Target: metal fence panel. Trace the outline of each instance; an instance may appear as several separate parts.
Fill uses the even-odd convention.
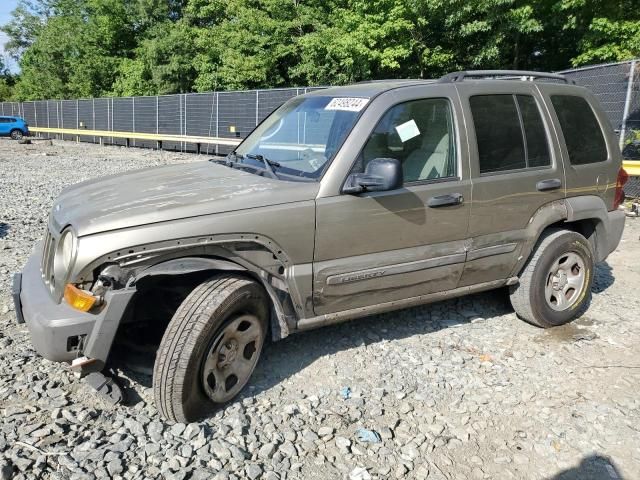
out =
[[[89,99],[77,100],[78,129],[94,130],[93,105],[93,100]],[[93,142],[95,141],[93,136],[82,135],[77,139],[84,142]]]
[[[22,117],[26,120],[28,124],[33,125],[36,123],[35,120],[36,116],[35,115],[35,102],[24,102],[22,108]]]
[[[134,123],[134,119],[133,115],[134,111],[133,104],[133,98],[130,97],[126,98],[111,98],[112,118],[112,131],[133,132]],[[113,143],[117,145],[125,145],[126,141],[125,139],[113,137]]]
[[[182,135],[183,117],[182,105],[183,95],[169,95],[157,97],[158,106],[157,123],[157,133],[161,134]],[[181,144],[174,142],[164,142],[162,148],[177,150],[181,150]]]
[[[46,127],[47,125],[48,118],[47,105],[48,101],[36,101],[35,104],[35,126],[41,126]]]
[[[275,90],[265,90],[257,92],[258,98],[258,121],[260,122],[281,105],[290,99],[300,94],[302,89],[277,89]]]
[[[158,97],[135,97],[132,99],[133,103],[133,131],[143,133],[156,133],[157,104],[156,99]],[[156,142],[136,139],[131,142],[133,146],[148,148],[156,148]]]
[[[23,116],[31,126],[70,129],[82,128],[107,131],[154,133],[203,137],[244,138],[259,123],[281,104],[295,96],[320,89],[325,87],[300,88],[184,94],[128,98],[107,98],[76,100],[49,100],[30,102],[0,102],[0,115]],[[610,64],[598,65],[561,72],[592,91],[602,105],[613,127],[621,136],[621,148],[635,141],[640,144],[640,60]],[[80,141],[112,143],[122,145],[127,143],[125,139],[108,137],[80,136]],[[196,151],[196,144],[182,142],[163,142],[162,148],[186,151]],[[206,145],[203,150],[207,153],[227,153],[232,147]],[[130,145],[153,148],[158,146],[157,142],[148,140],[132,140]],[[297,123],[286,127],[306,131],[300,127],[307,119],[302,116]],[[66,139],[76,139],[66,134]]]
[[[95,99],[93,104],[95,121],[95,129],[101,131],[106,131],[111,130],[111,104],[110,99]]]

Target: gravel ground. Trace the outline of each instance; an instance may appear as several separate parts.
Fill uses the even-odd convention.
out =
[[[193,155],[56,142],[24,145],[0,139],[0,413],[0,478],[94,478],[257,479],[399,478],[438,479],[640,479],[640,346],[640,295],[640,219],[629,219],[622,244],[597,270],[593,304],[585,316],[569,326],[543,331],[517,320],[503,292],[492,292],[374,317],[295,336],[268,346],[252,381],[241,397],[206,421],[188,425],[163,423],[153,406],[150,378],[130,363],[115,367],[129,394],[127,404],[110,408],[64,366],[43,360],[32,350],[25,327],[16,323],[10,296],[11,274],[22,267],[35,242],[41,239],[54,197],[64,186],[89,178],[140,167],[197,160]],[[381,441],[367,444],[357,438],[360,428],[376,431]]]

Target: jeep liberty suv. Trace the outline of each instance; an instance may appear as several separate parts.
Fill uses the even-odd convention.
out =
[[[593,95],[559,75],[516,71],[457,72],[434,81],[410,80],[377,81],[315,91],[289,100],[263,121],[226,159],[152,168],[88,181],[66,188],[53,205],[46,234],[13,284],[18,321],[26,321],[35,348],[46,359],[69,362],[82,375],[104,369],[117,336],[130,342],[158,340],[152,383],[157,407],[164,417],[183,423],[197,419],[234,397],[250,379],[268,333],[273,339],[345,320],[505,286],[509,288],[514,309],[523,320],[547,329],[576,319],[589,305],[595,263],[603,260],[618,246],[626,218],[619,208],[626,178],[613,130]]]

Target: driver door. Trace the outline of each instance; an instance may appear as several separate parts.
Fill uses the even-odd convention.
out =
[[[449,95],[450,89],[442,89],[443,96],[424,97],[424,87],[403,89],[403,97],[396,93],[385,100],[379,97],[376,102],[388,101],[388,107],[382,110],[376,126],[365,140],[359,155],[353,159],[352,172],[362,171],[373,158],[397,158],[403,165],[404,187],[391,191],[367,192],[356,195],[342,194],[317,199],[316,217],[317,221],[314,261],[313,303],[315,315],[320,315],[386,303],[456,288],[464,267],[471,191],[467,154],[461,150],[460,126],[462,118],[457,99]],[[450,203],[446,199],[458,199]]]

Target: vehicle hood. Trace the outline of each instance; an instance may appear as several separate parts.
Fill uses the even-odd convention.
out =
[[[318,182],[291,182],[267,178],[251,173],[204,161],[185,164],[155,167],[89,180],[66,188],[56,200],[52,213],[53,228],[59,231],[69,225],[73,226],[79,237],[106,231],[178,219],[308,200],[315,198],[319,188]]]

